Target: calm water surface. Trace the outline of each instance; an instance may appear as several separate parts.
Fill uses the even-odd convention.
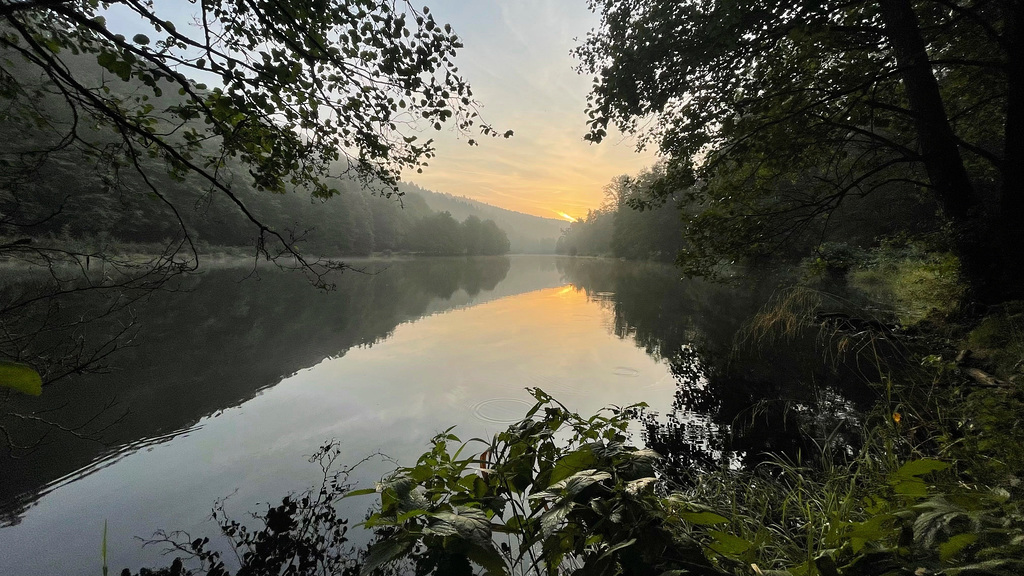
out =
[[[488,437],[521,417],[533,401],[524,388],[538,386],[581,414],[607,406],[646,402],[658,416],[636,427],[679,471],[693,470],[726,454],[722,431],[729,430],[729,455],[742,465],[766,452],[790,453],[807,448],[788,419],[793,413],[812,414],[830,434],[837,423],[820,415],[849,416],[856,406],[840,392],[815,390],[809,383],[840,380],[836,365],[824,366],[813,347],[760,348],[738,358],[740,326],[773,294],[776,285],[763,279],[729,287],[680,281],[673,267],[602,260],[518,256],[507,258],[416,259],[360,262],[370,274],[345,274],[334,293],[318,293],[296,275],[270,270],[243,282],[243,269],[219,269],[184,281],[183,292],[163,295],[133,307],[139,329],[134,346],[118,352],[111,374],[87,376],[49,388],[37,399],[20,398],[6,407],[23,413],[42,410],[69,426],[98,417],[85,428],[103,439],[102,444],[57,434],[23,458],[0,457],[0,575],[97,575],[104,522],[108,525],[108,559],[112,570],[169,564],[158,547],[141,548],[140,541],[160,529],[214,536],[218,528],[208,519],[214,502],[227,497],[226,508],[236,518],[319,482],[319,469],[305,459],[327,440],[339,441],[350,463],[378,451],[394,460],[374,459],[357,469],[354,479],[366,488],[399,463],[413,463],[433,434],[454,425],[461,438]],[[359,521],[374,499],[347,499],[349,517]],[[28,441],[46,431],[28,426],[14,431]]]
[[[76,407],[66,419],[117,403],[100,416],[121,419],[102,434],[107,445],[60,437],[22,459],[4,459],[0,491],[7,525],[0,529],[0,575],[97,574],[100,569],[100,545],[104,522],[108,524],[108,556],[111,569],[167,564],[155,548],[140,549],[138,539],[163,529],[213,535],[216,527],[208,520],[213,502],[229,496],[227,507],[238,516],[317,482],[317,468],[304,459],[326,440],[337,439],[352,462],[377,450],[400,462],[412,462],[432,435],[454,424],[461,437],[489,436],[520,417],[533,402],[523,388],[537,385],[581,413],[642,401],[661,411],[671,411],[678,380],[657,344],[640,342],[635,328],[616,315],[612,269],[625,264],[591,261],[589,272],[555,257],[521,257],[472,260],[444,259],[366,263],[375,275],[345,274],[337,293],[319,294],[294,276],[266,270],[258,281],[239,282],[241,270],[218,270],[190,281],[190,291],[140,305],[136,311],[141,329],[135,347],[121,351],[114,374],[86,377],[48,390],[40,400],[58,406],[72,401]],[[395,465],[377,459],[359,469],[356,480],[367,486]],[[675,276],[671,270],[649,267],[661,281]],[[372,502],[368,497],[352,513],[361,514]],[[655,312],[664,295],[651,294]]]

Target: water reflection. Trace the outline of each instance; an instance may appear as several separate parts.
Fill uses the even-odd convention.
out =
[[[296,283],[267,275],[257,284],[226,282],[216,288],[229,294],[204,294],[202,283],[178,305],[182,314],[153,320],[177,335],[156,334],[147,352],[133,357],[160,365],[143,367],[121,389],[147,401],[153,423],[146,426],[146,415],[136,415],[134,433],[150,434],[162,425],[189,432],[126,454],[110,465],[60,485],[18,513],[19,524],[0,530],[0,574],[94,574],[99,538],[106,520],[112,567],[137,567],[162,563],[158,549],[140,549],[135,536],[148,536],[161,527],[213,535],[217,529],[207,521],[214,501],[229,496],[228,508],[239,518],[286,493],[316,484],[316,471],[303,459],[326,440],[339,439],[352,462],[377,449],[402,462],[413,461],[433,434],[455,424],[461,437],[488,437],[522,414],[530,399],[524,388],[538,384],[580,413],[592,413],[607,405],[647,401],[663,410],[671,407],[674,387],[668,364],[609,332],[609,315],[603,305],[566,283],[553,258],[514,258],[496,271],[507,276],[489,292],[483,283],[475,299],[463,288],[440,300],[453,285],[427,263],[411,262],[375,276],[353,278],[354,285],[333,295],[299,295]],[[391,462],[377,461],[360,469],[357,480],[365,486],[393,467]],[[348,516],[360,518],[369,502],[352,500]],[[413,278],[443,289],[429,290],[396,279]],[[444,310],[411,323],[414,315]],[[17,474],[28,479],[32,471],[21,469]],[[630,377],[616,374],[628,367]]]
[[[661,416],[648,415],[645,420],[646,443],[666,457],[665,471],[682,482],[700,471],[724,465],[752,466],[774,455],[808,460],[817,456],[826,436],[848,449],[858,444],[858,411],[870,408],[875,396],[866,384],[879,378],[857,353],[826,361],[823,356],[828,346],[813,329],[787,339],[754,341],[745,335],[748,322],[790,280],[768,276],[748,277],[726,285],[679,279],[676,269],[652,264],[622,263],[613,266],[595,259],[568,259],[559,262],[559,268],[573,284],[610,310],[614,334],[632,340],[653,356],[667,361],[677,385],[671,410]]]
[[[389,337],[398,325],[434,313],[501,295],[493,292],[511,270],[509,257],[373,261],[358,263],[367,273],[347,273],[340,279],[337,291],[326,295],[308,286],[300,276],[271,269],[261,271],[257,279],[242,280],[248,274],[244,268],[222,269],[184,279],[179,292],[162,293],[136,305],[133,310],[139,332],[134,345],[119,351],[113,373],[83,376],[49,389],[39,399],[11,397],[9,412],[41,412],[63,424],[77,423],[98,414],[92,428],[99,441],[87,440],[30,422],[7,422],[22,445],[44,436],[48,439],[29,454],[0,454],[0,509],[5,510],[4,523],[16,523],[26,507],[54,484],[97,469],[94,459],[109,459],[189,430],[202,418],[239,404],[294,373],[329,358],[342,356],[353,347],[371,346]],[[536,276],[524,289],[534,289],[558,283],[552,265],[546,280]],[[74,307],[62,311],[72,317],[80,312]],[[78,304],[88,310],[89,301]]]
[[[755,348],[737,343],[736,334],[773,293],[776,283],[766,280],[731,286],[680,280],[672,267],[590,259],[514,257],[393,261],[379,274],[347,275],[335,294],[318,294],[293,276],[266,272],[258,282],[238,283],[238,271],[222,270],[192,280],[191,291],[148,303],[136,311],[146,331],[138,346],[123,355],[123,371],[109,378],[83,381],[40,397],[53,405],[100,406],[112,395],[130,410],[124,422],[106,433],[115,450],[63,439],[18,462],[4,461],[2,495],[29,494],[14,503],[8,520],[20,524],[0,530],[0,574],[93,574],[103,522],[108,521],[112,567],[161,564],[158,550],[140,550],[134,538],[164,528],[211,534],[217,529],[207,520],[213,501],[228,496],[235,516],[317,482],[316,473],[303,459],[327,439],[339,439],[354,462],[375,449],[408,463],[424,450],[427,438],[454,424],[460,437],[487,437],[521,416],[532,401],[523,388],[538,386],[583,415],[608,405],[647,401],[658,414],[643,421],[647,441],[667,458],[666,471],[680,479],[728,458],[735,465],[754,465],[765,452],[795,453],[806,449],[793,421],[857,409],[854,387],[818,388],[817,381],[858,382],[843,365],[822,363],[813,339]],[[360,469],[358,480],[367,485],[394,465],[378,461]],[[368,503],[352,500],[348,513],[358,518]]]

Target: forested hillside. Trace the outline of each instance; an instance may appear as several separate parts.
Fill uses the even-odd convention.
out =
[[[155,196],[144,192],[136,174],[127,174],[117,187],[109,186],[102,175],[90,170],[80,174],[74,169],[82,159],[52,154],[46,176],[35,181],[21,182],[16,193],[0,192],[0,211],[32,225],[4,231],[9,235],[19,234],[38,242],[49,239],[95,249],[116,243],[164,243],[181,235],[182,224],[201,251],[210,247],[253,247],[258,231],[228,198],[205,192],[197,181],[169,179],[158,162],[145,171],[159,181],[160,194],[187,208],[176,211]],[[361,187],[356,181],[339,181],[337,195],[323,201],[298,192],[274,194],[242,187],[238,194],[254,216],[287,236],[304,252],[328,256],[368,255],[373,252],[396,251],[432,254],[500,254],[509,251],[507,235],[492,221],[484,221],[474,216],[457,221],[451,214],[433,212],[420,195],[414,193],[388,198]]]
[[[120,135],[115,131],[81,127],[49,85],[25,74],[22,83],[36,83],[35,112],[28,114],[0,113],[0,138],[11,143],[0,156],[0,237],[4,243],[96,254],[113,250],[124,244],[147,244],[157,252],[187,239],[202,252],[214,247],[257,247],[264,226],[281,235],[288,245],[304,254],[329,257],[367,255],[376,252],[403,252],[439,255],[508,253],[508,225],[517,223],[507,210],[501,227],[488,219],[486,209],[450,214],[433,210],[416,190],[397,196],[384,184],[360,178],[342,166],[332,166],[332,177],[326,178],[334,194],[318,194],[288,181],[281,190],[261,189],[243,154],[221,158],[211,167],[222,181],[230,183],[233,198],[221,193],[196,174],[183,171],[155,155],[131,156],[117,150]],[[139,80],[126,82],[108,78],[94,61],[74,61],[84,77],[104,78],[118,102],[128,103],[141,89]],[[168,90],[138,101],[139,110],[173,117],[181,99]],[[187,128],[169,129],[168,139],[185,141],[191,137]],[[66,141],[71,126],[76,126],[78,145],[69,146]],[[202,141],[196,149],[205,151],[212,145]],[[152,129],[163,128],[161,120]]]
[[[551,253],[555,251],[555,244],[562,232],[569,224],[565,221],[534,216],[501,208],[463,197],[457,197],[449,194],[436,192],[422,188],[412,183],[399,185],[401,189],[408,195],[416,194],[422,197],[430,208],[437,211],[446,211],[459,220],[472,216],[495,221],[499,227],[508,233],[512,252],[521,253]]]

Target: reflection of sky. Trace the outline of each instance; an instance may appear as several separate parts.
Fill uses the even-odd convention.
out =
[[[635,153],[635,141],[613,133],[600,146],[583,141],[587,129],[585,107],[591,79],[574,73],[575,61],[569,53],[599,20],[587,9],[585,0],[417,0],[416,5],[427,4],[440,22],[450,23],[465,45],[455,60],[481,105],[484,119],[501,132],[511,129],[516,133],[512,139],[476,138],[480,145],[474,148],[451,132],[427,130],[423,136],[436,138],[437,155],[421,175],[411,171],[405,177],[422,187],[459,196],[465,196],[509,209],[557,219],[560,211],[577,218],[603,203],[603,187],[620,174],[633,174],[656,160],[653,152]],[[156,3],[157,13],[184,24],[197,7],[179,0],[161,0]],[[136,30],[146,31],[116,8],[107,14],[110,25],[130,37]],[[215,78],[202,79],[212,84]]]
[[[110,565],[116,574],[125,566],[169,564],[153,547],[141,551],[133,536],[147,536],[157,529],[181,529],[212,535],[216,527],[205,521],[215,500],[230,495],[229,508],[238,517],[288,493],[317,483],[317,467],[304,461],[324,440],[340,440],[349,462],[378,449],[408,464],[426,449],[430,436],[454,424],[461,438],[488,437],[524,414],[531,401],[524,387],[539,386],[581,414],[591,414],[604,406],[645,401],[664,414],[671,406],[676,386],[667,365],[648,356],[633,343],[610,334],[611,312],[581,291],[564,286],[533,291],[425,318],[396,328],[390,339],[357,349],[298,373],[242,405],[205,419],[190,433],[128,455],[112,465],[47,494],[26,513],[21,524],[0,531],[0,575],[97,574],[103,523],[108,521]],[[392,466],[378,463],[361,469],[360,481],[366,486]],[[358,518],[373,498],[346,500],[354,507],[346,512]]]

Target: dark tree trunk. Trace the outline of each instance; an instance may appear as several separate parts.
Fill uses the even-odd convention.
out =
[[[950,124],[911,0],[879,0],[884,27],[896,60],[912,114],[927,175],[945,215],[955,226],[962,270],[972,287],[972,297],[989,300],[999,269],[995,264],[989,230],[983,220],[981,203],[966,171],[953,130]]]
[[[1001,286],[1007,298],[1024,298],[1024,72],[1024,15],[1024,2],[1012,0],[1008,4],[1004,36],[1008,49],[1007,70],[1008,74],[1006,116],[1000,209],[1001,247],[1000,251],[1002,272]]]

